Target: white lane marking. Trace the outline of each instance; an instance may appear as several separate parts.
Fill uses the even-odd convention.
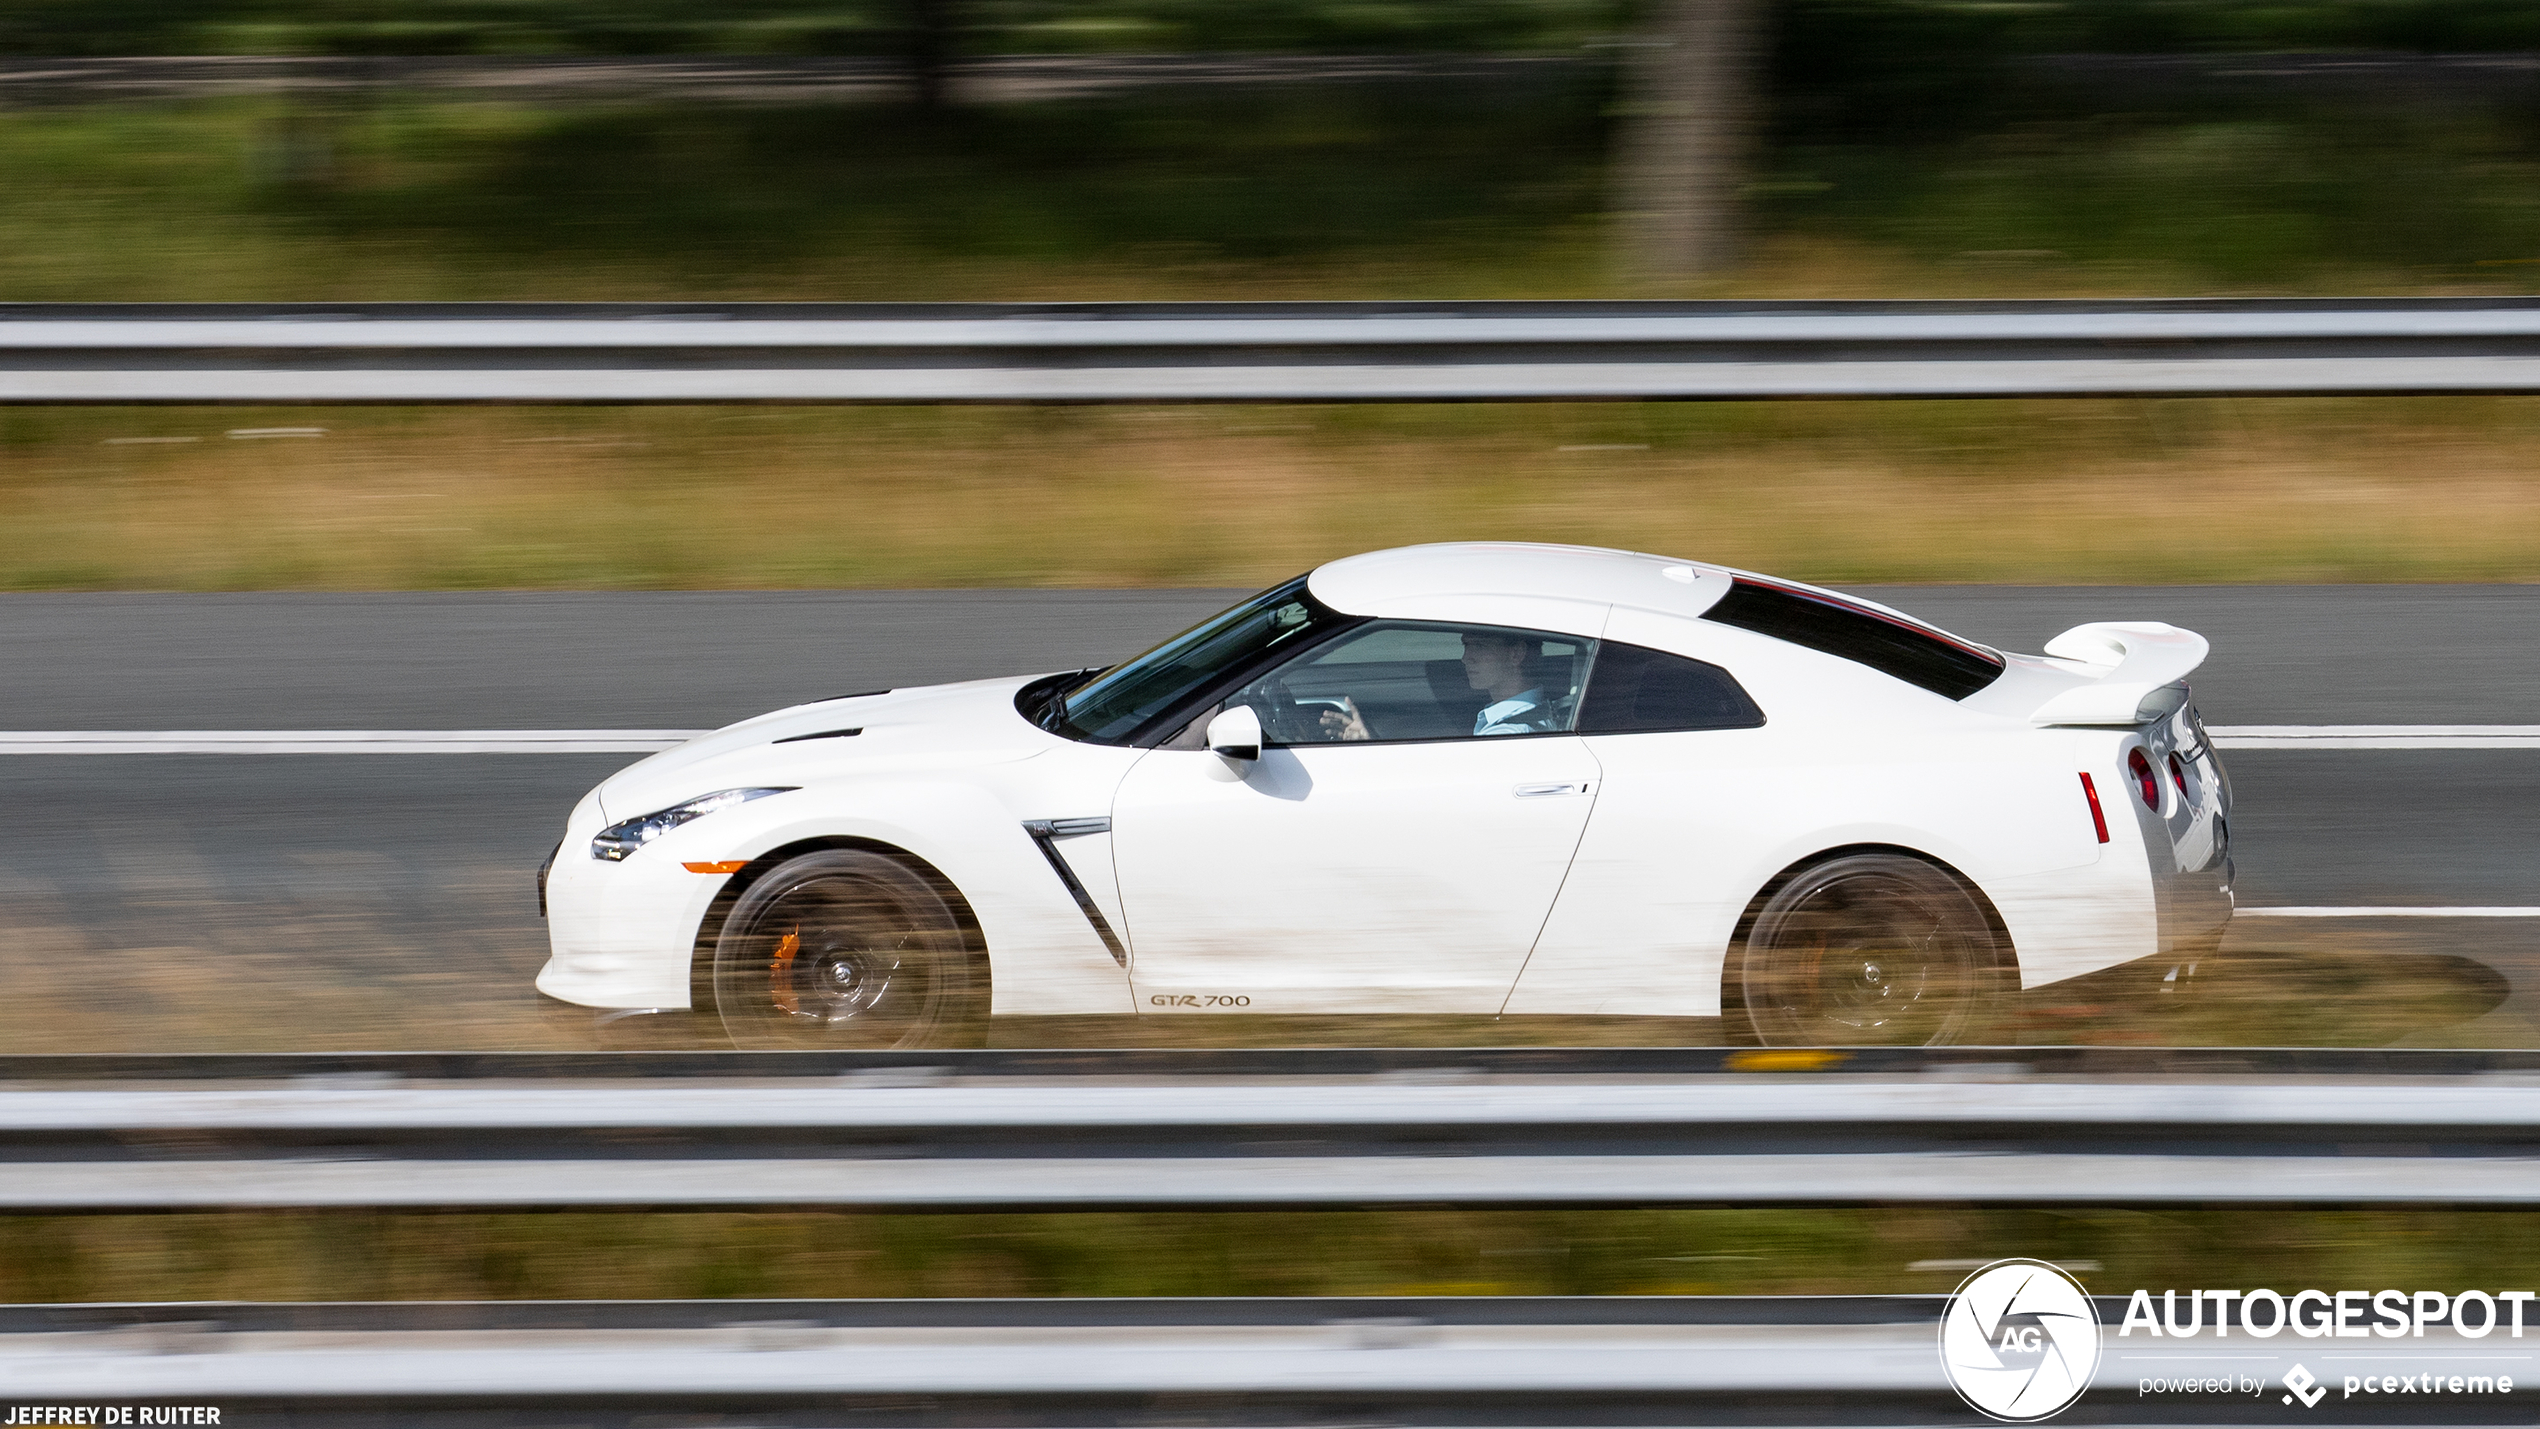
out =
[[[494,730],[402,730],[0,731],[0,755],[259,754],[502,754],[647,753],[670,749],[709,730]]]
[[[2540,725],[2254,725],[2209,727],[2208,734],[2220,749],[2394,750],[2419,749],[2540,749]]]
[[[2235,917],[2314,918],[2405,917],[2448,918],[2540,918],[2540,907],[2496,906],[2284,906],[2280,907],[2243,907],[2236,910]]]
[[[0,731],[0,754],[620,753],[653,752],[670,748],[709,731],[640,729],[489,730],[251,730],[138,731]],[[2400,725],[2344,726],[2213,726],[2207,732],[2222,749],[2396,750],[2401,749],[2540,749],[2540,725]]]

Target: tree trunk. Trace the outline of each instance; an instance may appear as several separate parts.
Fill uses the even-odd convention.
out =
[[[904,0],[905,54],[913,100],[920,110],[930,113],[941,111],[950,103],[950,74],[958,0]]]
[[[1651,0],[1652,11],[1632,55],[1616,179],[1623,267],[1634,278],[1659,281],[1688,279],[1719,272],[1736,256],[1742,168],[1756,107],[1764,0]]]

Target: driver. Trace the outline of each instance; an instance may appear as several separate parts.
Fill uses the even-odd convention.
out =
[[[1364,716],[1351,696],[1342,694],[1340,708],[1323,707],[1318,716],[1320,734],[1328,741],[1357,742],[1371,740],[1373,736]]]
[[[1492,701],[1476,713],[1473,733],[1479,736],[1544,732],[1556,728],[1558,716],[1541,686],[1533,682],[1526,669],[1536,642],[1522,635],[1470,631],[1462,636],[1462,662],[1468,683]]]

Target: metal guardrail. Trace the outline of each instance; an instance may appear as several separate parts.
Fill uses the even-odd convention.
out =
[[[66,1306],[0,1308],[0,1400],[100,1395],[205,1403],[365,1404],[409,1409],[612,1401],[662,1410],[661,1399],[711,1394],[726,1408],[812,1401],[831,1411],[991,1404],[1010,1413],[1165,1396],[1266,1397],[1298,1407],[1339,1397],[1396,1409],[1439,1402],[1481,1410],[1483,1422],[1594,1422],[1622,1404],[1794,1396],[1948,1398],[1933,1345],[1937,1296],[1811,1298],[1319,1299],[334,1305]]]
[[[544,304],[0,305],[0,403],[649,403],[1266,402],[2505,393],[2540,391],[2540,299],[2389,299],[2106,302],[1576,302],[1232,304]]]
[[[104,1305],[0,1306],[0,1402],[152,1401],[221,1406],[248,1424],[287,1409],[292,1425],[359,1422],[661,1424],[710,1407],[755,1423],[1262,1424],[1335,1423],[1465,1426],[1982,1423],[1950,1393],[1936,1349],[1942,1295],[1833,1297],[1560,1297]],[[2217,1347],[2233,1351],[2232,1371],[2269,1387],[2301,1357],[2323,1352],[2315,1341],[2117,1339],[2125,1301],[2099,1297],[2109,1357],[2077,1419],[2091,1423],[2252,1422],[2273,1406],[2270,1395],[2242,1416],[2212,1399],[2141,1395],[2143,1380],[2213,1378]],[[2420,1337],[2334,1345],[2336,1374],[2423,1373],[2429,1365],[2527,1380],[2532,1353],[2505,1339],[2463,1339],[2436,1321]],[[2443,1422],[2529,1422],[2510,1397],[2446,1402]]]
[[[2348,1054],[2344,1076],[2308,1076],[2299,1057],[2211,1053],[2135,1059],[2136,1072],[2091,1077],[2124,1059],[1946,1055],[1786,1053],[1466,1054],[1360,1070],[1311,1052],[1220,1057],[1002,1053],[808,1060],[772,1057],[636,1059],[633,1075],[609,1076],[610,1059],[536,1059],[528,1076],[502,1076],[503,1058],[473,1057],[452,1080],[445,1060],[318,1062],[291,1081],[206,1061],[172,1078],[163,1059],[32,1082],[44,1059],[0,1060],[0,1209],[56,1211],[245,1207],[850,1207],[1031,1210],[1432,1204],[1597,1206],[1930,1203],[2045,1205],[2283,1204],[2516,1206],[2540,1204],[2540,1066],[2521,1054]]]

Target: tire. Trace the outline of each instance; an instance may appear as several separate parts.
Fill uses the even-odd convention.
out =
[[[713,1007],[734,1047],[746,1050],[934,1048],[978,1045],[984,1037],[990,990],[986,968],[950,901],[927,877],[897,858],[867,849],[829,849],[797,856],[759,876],[734,902],[715,940],[709,970]]]
[[[2003,982],[2001,950],[1984,910],[1957,877],[1930,863],[1900,855],[1871,853],[1841,856],[1802,871],[1776,890],[1754,917],[1733,964],[1738,972],[1730,1004],[1731,1030],[1762,1046],[1934,1045],[1979,1040],[1992,1026]]]

